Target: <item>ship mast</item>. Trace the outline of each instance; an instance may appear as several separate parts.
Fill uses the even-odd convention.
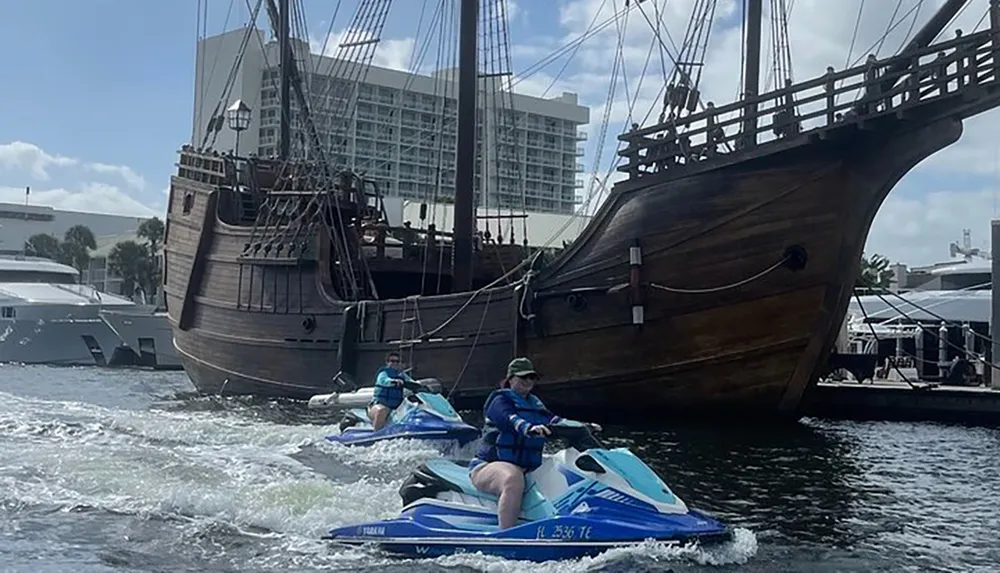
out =
[[[278,28],[277,33],[280,52],[280,97],[278,154],[280,159],[287,160],[290,153],[291,93],[293,57],[290,34],[290,0],[279,0],[278,19]]]
[[[477,35],[479,0],[461,0],[460,9],[457,129],[457,142],[453,234],[454,271],[452,285],[452,293],[472,290],[473,245],[472,240],[475,215],[474,193],[476,153],[476,99],[478,86]]]
[[[743,112],[742,147],[756,146],[757,134],[758,104],[756,100],[759,90],[761,36],[762,22],[762,0],[746,0],[745,9],[745,18],[746,34],[744,51],[745,55],[744,82],[743,97],[747,104]]]

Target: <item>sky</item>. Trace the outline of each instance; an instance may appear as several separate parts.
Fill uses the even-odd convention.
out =
[[[0,0],[0,55],[2,119],[0,123],[0,201],[25,202],[25,186],[31,186],[30,202],[59,208],[143,216],[164,216],[167,188],[178,150],[191,136],[199,0],[30,0]],[[616,136],[630,123],[629,108],[639,117],[660,114],[654,100],[663,82],[658,53],[640,82],[650,45],[657,36],[638,9],[585,42],[573,54],[561,56],[531,75],[521,74],[587,30],[593,20],[600,24],[622,9],[626,0],[507,0],[515,89],[525,94],[555,96],[564,91],[574,91],[592,111],[584,163],[587,173],[604,178],[615,155]],[[961,240],[963,228],[971,229],[973,246],[989,250],[990,222],[1000,203],[1000,114],[993,110],[966,121],[962,140],[924,161],[896,186],[878,212],[865,249],[914,266],[949,259],[949,243]],[[795,80],[803,80],[873,53],[881,57],[895,53],[912,31],[918,29],[944,0],[784,0],[792,6],[788,27]],[[703,95],[721,105],[733,100],[739,85],[741,0],[719,0],[700,87]],[[400,69],[410,69],[415,46],[425,39],[415,37],[422,10],[426,21],[439,0],[395,0],[382,35],[374,63]],[[310,42],[319,50],[328,32],[337,39],[349,24],[358,0],[304,0]],[[681,41],[695,0],[644,0],[640,6],[650,21],[663,20],[659,37]],[[247,22],[247,0],[201,0],[208,3],[205,27],[211,35]],[[970,33],[982,19],[989,0],[971,0],[970,5],[941,37],[952,37],[956,27]],[[618,41],[625,64],[612,100],[604,146],[598,145]],[[770,45],[770,0],[765,0],[763,46]],[[436,63],[433,55],[418,63],[421,70]],[[771,62],[766,54],[762,66],[765,79]]]

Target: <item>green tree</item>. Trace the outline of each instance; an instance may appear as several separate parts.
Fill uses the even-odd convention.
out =
[[[149,296],[153,296],[157,291],[157,286],[161,281],[161,275],[162,271],[156,259],[157,255],[162,247],[165,234],[165,227],[163,221],[156,217],[154,217],[143,222],[137,230],[137,234],[140,238],[144,238],[148,247],[148,253],[150,268],[152,269],[151,282],[148,289],[144,288]]]
[[[162,245],[165,233],[165,227],[163,222],[157,216],[144,221],[137,230],[137,235],[147,241],[150,246],[150,250],[153,255],[157,254]]]
[[[862,254],[860,272],[859,277],[856,283],[856,288],[888,288],[894,275],[893,270],[889,268],[890,262],[888,258],[878,254],[874,254],[869,258]]]
[[[82,272],[88,265],[90,260],[90,251],[96,250],[97,246],[95,237],[92,231],[87,227],[83,225],[75,225],[65,232],[61,247],[68,264],[72,265],[78,270]]]
[[[130,240],[118,243],[110,250],[107,261],[109,270],[123,279],[123,293],[127,296],[133,296],[138,288],[142,288],[148,298],[156,292],[158,270],[151,255],[149,245]]]
[[[29,237],[26,241],[24,247],[26,255],[47,258],[59,262],[64,262],[65,256],[61,243],[57,237],[49,234],[36,234]]]

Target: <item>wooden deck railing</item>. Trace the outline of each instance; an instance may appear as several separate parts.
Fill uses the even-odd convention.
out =
[[[669,118],[654,126],[636,128],[618,137],[628,146],[617,153],[629,160],[617,170],[628,173],[631,179],[783,140],[804,133],[813,133],[892,114],[899,116],[961,94],[963,104],[987,96],[984,88],[997,83],[1000,47],[991,29],[965,36],[961,34],[949,41],[881,60],[871,57],[863,64],[836,73],[831,66],[823,76],[766,93],[754,98],[718,107],[709,101],[705,110],[679,118]],[[748,137],[741,133],[741,125],[748,107],[755,102],[757,106],[757,129]]]

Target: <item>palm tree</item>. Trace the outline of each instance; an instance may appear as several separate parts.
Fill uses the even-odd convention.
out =
[[[87,227],[83,225],[75,225],[66,231],[62,244],[62,248],[67,258],[75,268],[81,272],[89,265],[90,257],[90,251],[97,249],[96,240],[92,231]]]
[[[894,276],[894,271],[889,268],[890,262],[888,258],[878,254],[873,254],[869,259],[862,253],[860,272],[855,287],[865,289],[888,289]]]

